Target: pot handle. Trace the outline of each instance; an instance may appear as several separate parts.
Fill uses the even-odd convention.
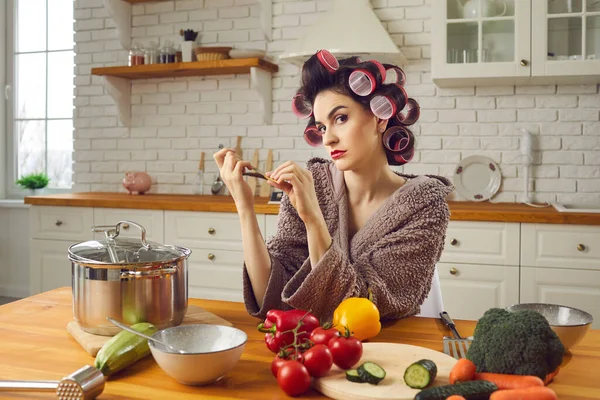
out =
[[[146,242],[146,231],[144,227],[132,221],[120,221],[114,226],[110,225],[96,226],[92,226],[92,231],[98,233],[103,232],[107,239],[114,239],[119,236],[122,225],[130,225],[135,226],[140,229],[141,233],[141,241],[142,245],[146,250],[150,249],[150,245]]]
[[[170,274],[177,274],[177,267],[167,267],[166,268],[162,268],[146,270],[125,270],[121,271],[121,278],[132,278],[153,277],[160,276]]]

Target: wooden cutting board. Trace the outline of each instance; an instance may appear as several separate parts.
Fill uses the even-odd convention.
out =
[[[91,356],[95,356],[102,347],[111,337],[91,334],[84,331],[80,328],[76,321],[70,321],[67,326],[67,330],[73,337]],[[200,307],[189,304],[187,312],[181,325],[198,324],[210,324],[232,326],[233,324],[207,311]]]
[[[386,373],[386,378],[377,385],[373,385],[366,383],[354,383],[346,380],[344,371],[334,366],[327,376],[313,380],[314,389],[331,398],[343,400],[369,400],[374,399],[397,400],[412,400],[420,390],[410,388],[404,383],[403,376],[407,367],[414,362],[423,359],[430,359],[436,363],[438,370],[437,377],[431,386],[445,385],[449,383],[449,373],[457,360],[443,353],[423,347],[402,344],[386,343],[363,343],[363,355],[357,367],[365,361],[373,361],[385,369]]]

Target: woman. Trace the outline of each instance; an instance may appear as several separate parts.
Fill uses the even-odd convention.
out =
[[[263,318],[268,310],[297,308],[311,311],[323,320],[330,320],[336,307],[347,297],[367,297],[369,288],[383,319],[394,319],[417,314],[429,291],[436,263],[442,251],[449,215],[446,199],[452,188],[448,180],[437,176],[419,176],[396,173],[388,165],[404,165],[414,155],[414,138],[407,126],[415,122],[419,114],[418,104],[407,96],[403,87],[405,75],[400,68],[372,61],[364,62],[355,57],[338,62],[329,52],[321,50],[303,65],[301,87],[292,102],[296,115],[310,119],[304,135],[309,144],[325,146],[333,161],[316,158],[309,160],[306,169],[291,161],[285,162],[267,174],[271,185],[286,192],[281,201],[276,234],[265,243],[260,232],[253,206],[254,195],[241,175],[251,164],[238,158],[232,149],[222,149],[214,155],[222,177],[235,202],[241,222],[245,264],[243,283],[246,308],[251,315]]]

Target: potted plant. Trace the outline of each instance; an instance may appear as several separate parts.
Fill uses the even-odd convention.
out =
[[[32,195],[40,194],[43,190],[48,184],[50,179],[48,177],[44,172],[39,173],[33,173],[23,176],[15,182],[17,185],[25,189],[29,189]]]

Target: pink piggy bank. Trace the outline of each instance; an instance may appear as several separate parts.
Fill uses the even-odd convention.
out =
[[[128,194],[132,194],[136,195],[145,193],[150,189],[152,182],[150,177],[147,173],[143,172],[126,172],[125,177],[123,180],[123,186],[128,192]]]

